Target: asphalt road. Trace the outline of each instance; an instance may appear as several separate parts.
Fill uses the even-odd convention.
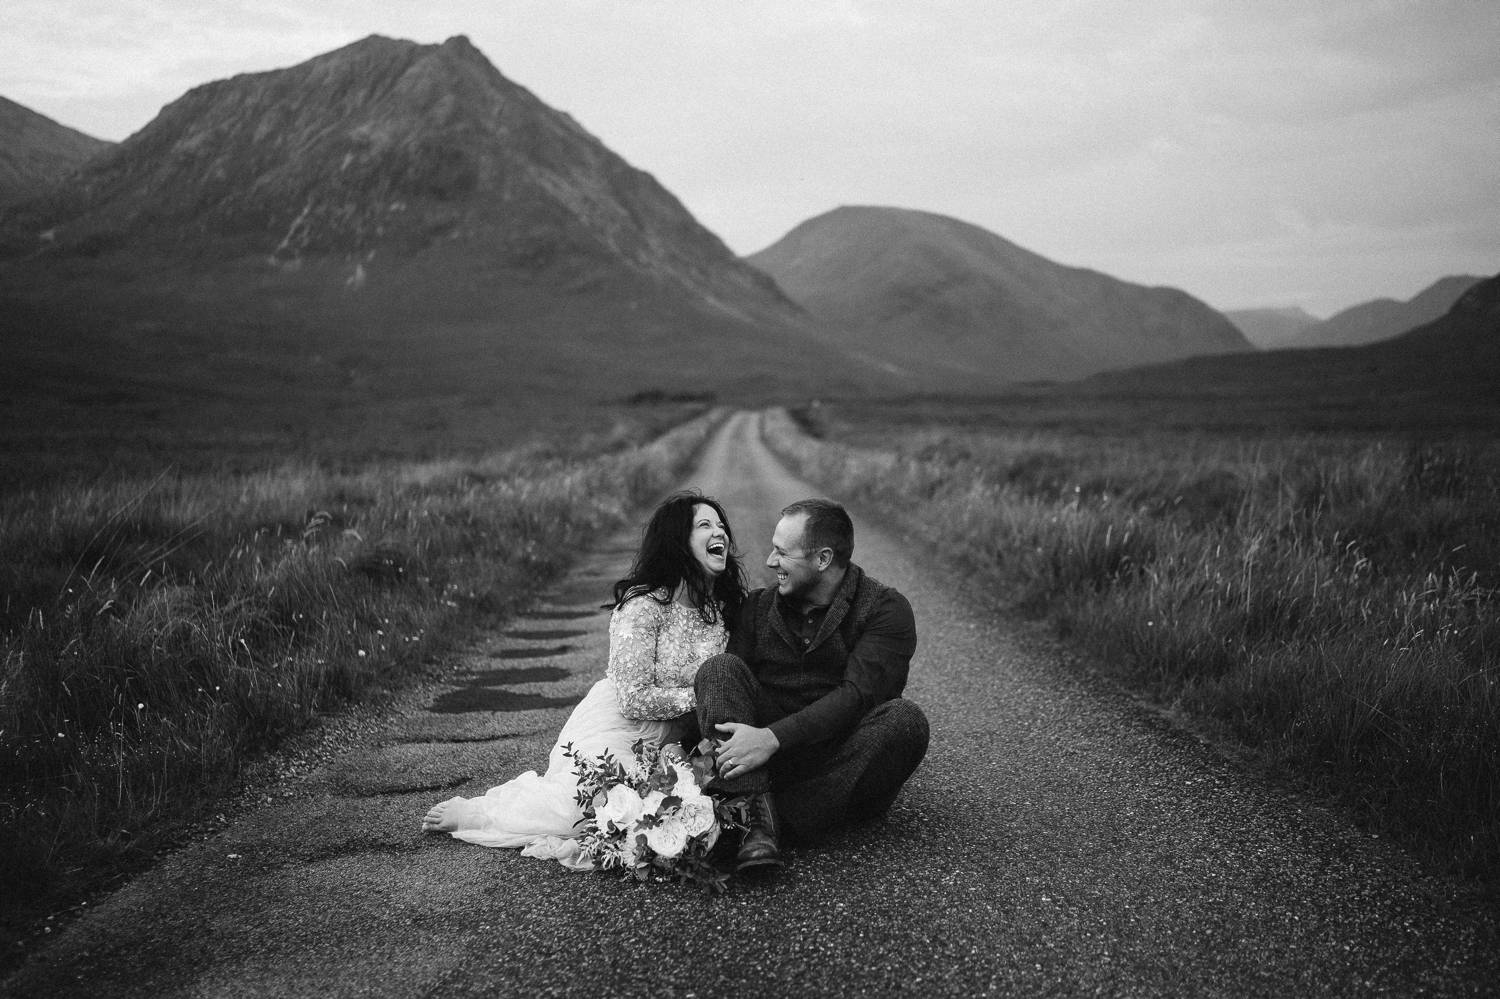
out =
[[[222,831],[180,851],[97,906],[0,986],[0,994],[35,996],[506,996],[1101,995],[1226,996],[1485,995],[1500,981],[1498,919],[1333,812],[1257,779],[1102,684],[1064,668],[1042,635],[989,613],[936,559],[877,529],[856,507],[856,561],[911,598],[921,640],[907,694],[930,715],[932,751],[886,820],[792,854],[787,869],[714,900],[675,886],[644,886],[419,833],[419,818],[432,800],[481,789],[541,764],[570,703],[604,670],[607,616],[597,606],[628,562],[634,536],[603,539],[532,612],[475,645],[444,682],[416,692],[396,711],[334,726],[321,751],[297,759]],[[757,416],[739,413],[713,441],[691,483],[722,498],[748,563],[760,566],[779,507],[818,490],[794,479],[759,445]]]

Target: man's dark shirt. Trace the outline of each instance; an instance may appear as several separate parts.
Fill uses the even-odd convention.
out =
[[[727,650],[743,659],[752,670],[778,716],[768,723],[783,749],[842,737],[873,707],[903,693],[916,641],[914,616],[906,597],[866,575],[857,565],[851,564],[829,607],[802,611],[771,588],[757,589],[746,598]]]

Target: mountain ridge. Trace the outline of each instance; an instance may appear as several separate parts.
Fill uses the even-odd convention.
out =
[[[1437,280],[1409,299],[1382,298],[1356,304],[1302,331],[1284,345],[1295,348],[1351,346],[1387,340],[1442,317],[1464,293],[1484,279],[1471,275],[1450,275]]]
[[[1273,349],[1284,345],[1304,330],[1323,321],[1298,306],[1287,306],[1230,310],[1223,313],[1240,330],[1249,341],[1263,349]]]
[[[1262,427],[1284,421],[1306,431],[1365,424],[1374,430],[1400,426],[1407,433],[1491,432],[1500,421],[1500,274],[1473,285],[1443,316],[1397,337],[1358,346],[1267,350],[1248,355],[1203,356],[1121,371],[1104,372],[1058,388],[1059,394],[1073,399],[1122,400],[1148,398],[1168,412],[1175,398],[1245,410],[1246,425]]]
[[[1495,374],[1500,374],[1500,274],[1475,280],[1441,316],[1384,342],[1393,351],[1429,348],[1436,345],[1466,353],[1474,362],[1487,365]]]
[[[41,195],[65,175],[114,144],[63,125],[44,115],[0,95],[0,208]]]
[[[843,351],[765,275],[744,263],[649,174],[630,165],[574,121],[508,79],[462,35],[435,45],[371,36],[291,67],[243,74],[193,87],[139,131],[83,167],[68,187],[0,213],[0,239],[13,293],[62,323],[76,307],[87,321],[65,325],[126,357],[161,356],[180,367],[183,379],[219,379],[228,358],[256,350],[282,381],[314,378],[304,359],[343,356],[341,380],[386,391],[535,397],[539,407],[624,397],[640,392],[791,395],[895,386],[887,373]],[[186,360],[208,328],[218,344],[210,360]]]
[[[770,274],[792,299],[836,328],[844,345],[894,361],[917,350],[927,371],[966,376],[971,384],[985,386],[1029,380],[1079,377],[1101,370],[1163,360],[1198,352],[1246,351],[1252,346],[1226,318],[1180,289],[1138,286],[1090,269],[1059,264],[971,223],[935,213],[881,206],[843,206],[799,224],[778,242],[746,259]]]
[[[624,163],[574,121],[503,76],[463,35],[432,47],[374,35],[285,69],[246,73],[193,87],[82,175],[77,186],[32,212],[35,228],[60,248],[72,240],[112,243],[124,229],[130,240],[172,247],[207,236],[240,241],[283,263],[309,252],[362,254],[378,248],[410,252],[441,237],[487,243],[512,264],[548,263],[571,254],[612,253],[638,267],[694,284],[705,282],[703,260],[774,297],[775,289],[739,263],[719,238],[690,220],[685,208],[651,176]],[[566,233],[534,206],[541,200],[571,213],[581,224]],[[445,208],[478,195],[483,203],[463,217]],[[327,168],[307,171],[309,161]]]

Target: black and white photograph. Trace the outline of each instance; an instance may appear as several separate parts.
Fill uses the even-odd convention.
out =
[[[1478,0],[1088,0],[7,0],[0,8],[0,997],[678,997],[1485,997],[1500,989],[1500,6]]]

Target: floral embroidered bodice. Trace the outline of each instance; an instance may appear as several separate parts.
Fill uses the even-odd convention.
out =
[[[662,604],[652,595],[637,595],[614,610],[609,625],[610,645],[607,675],[615,684],[622,715],[632,719],[671,719],[695,708],[693,684],[699,666],[704,660],[725,650],[728,636],[721,622],[706,623],[698,611],[674,602]]]

